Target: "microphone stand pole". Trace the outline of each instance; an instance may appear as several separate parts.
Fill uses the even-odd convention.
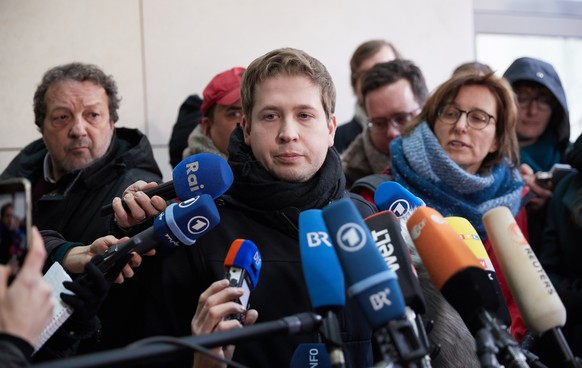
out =
[[[292,335],[316,330],[321,323],[323,317],[311,312],[294,315],[277,320],[258,324],[234,330],[216,332],[210,334],[177,338],[181,344],[179,345],[167,343],[154,343],[133,347],[121,348],[59,360],[43,363],[33,366],[39,368],[79,368],[119,366],[128,367],[130,363],[137,364],[147,362],[151,359],[163,357],[174,358],[191,352],[195,346],[202,346],[208,348],[234,344],[256,338],[280,334],[285,335]],[[189,345],[193,348],[189,349],[183,345]]]

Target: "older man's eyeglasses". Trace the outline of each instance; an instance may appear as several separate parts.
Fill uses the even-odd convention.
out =
[[[467,118],[466,120],[469,127],[476,130],[480,130],[484,129],[488,125],[491,120],[495,121],[495,117],[480,109],[475,109],[467,111],[466,110],[462,110],[452,105],[446,105],[438,110],[438,116],[442,122],[452,125],[456,124],[459,120],[462,114],[466,114]]]
[[[376,118],[372,119],[368,122],[368,126],[372,131],[377,132],[383,132],[387,130],[390,126],[399,130],[407,123],[415,117],[419,113],[420,108],[413,109],[413,111],[395,114],[389,117]]]

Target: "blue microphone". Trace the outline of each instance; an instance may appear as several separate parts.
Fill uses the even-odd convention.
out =
[[[132,237],[126,241],[112,246],[102,254],[95,256],[92,260],[105,275],[106,279],[112,282],[123,268],[133,252],[142,254],[162,244],[167,247],[176,247],[182,245],[192,245],[198,238],[212,229],[221,221],[215,204],[211,196],[204,194],[180,203],[174,203],[169,206],[161,213],[155,217],[153,226]]]
[[[342,348],[341,331],[336,314],[345,306],[345,293],[344,278],[338,258],[335,252],[322,215],[322,211],[318,209],[312,209],[301,212],[299,216],[299,241],[303,272],[313,309],[318,313],[323,315],[323,322],[320,328],[320,332],[328,349],[331,367],[345,367],[345,360]]]
[[[290,368],[303,368],[307,367],[330,368],[332,365],[324,344],[318,343],[303,343],[298,345],[291,358]]]
[[[422,200],[413,194],[397,182],[389,181],[379,185],[374,194],[374,202],[380,211],[389,210],[393,212],[399,219],[406,221],[417,207],[424,206],[425,204]]]
[[[426,354],[426,350],[418,339],[411,323],[405,317],[405,306],[403,294],[399,286],[396,273],[391,270],[380,253],[367,226],[351,200],[346,198],[332,203],[322,210],[323,216],[331,237],[347,281],[347,292],[349,297],[356,299],[368,321],[375,331],[375,336],[383,356],[385,364],[400,364],[404,366],[420,361]]]
[[[345,306],[345,288],[344,277],[338,257],[335,251],[324,221],[321,210],[315,209],[302,211],[299,216],[299,241],[303,272],[307,286],[308,291],[313,309],[319,313],[321,309],[338,311]]]
[[[398,285],[397,275],[387,265],[378,250],[369,231],[357,209],[350,199],[344,198],[330,204],[323,209],[322,213],[347,281],[347,293],[349,297],[356,299],[371,326],[377,328],[384,325],[393,319],[404,317],[405,307],[402,293]]]
[[[147,195],[151,197],[155,195],[159,196],[166,200],[177,198],[184,201],[202,194],[208,194],[214,199],[218,197],[228,190],[232,184],[234,176],[230,167],[225,159],[218,155],[207,153],[199,153],[188,157],[183,160],[173,169],[172,174],[173,180],[163,183],[153,188],[143,191]],[[113,208],[111,203],[101,208],[101,215],[104,216],[113,213]],[[122,204],[126,211],[130,211],[126,204],[122,199]]]

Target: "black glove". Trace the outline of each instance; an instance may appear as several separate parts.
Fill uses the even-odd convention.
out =
[[[92,260],[85,265],[85,272],[78,277],[73,282],[67,281],[63,282],[64,287],[76,295],[61,293],[60,295],[63,301],[74,309],[73,313],[62,327],[70,334],[79,339],[83,339],[92,335],[100,326],[100,322],[97,316],[97,312],[101,306],[106,297],[111,284],[107,281],[105,277]]]

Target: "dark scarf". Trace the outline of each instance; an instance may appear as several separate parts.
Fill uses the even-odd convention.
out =
[[[234,183],[227,193],[235,198],[251,207],[263,210],[273,210],[291,207],[297,208],[301,211],[314,208],[322,208],[334,199],[341,197],[345,189],[345,177],[343,173],[339,155],[334,148],[330,148],[321,168],[312,178],[305,182],[289,182],[278,179],[269,173],[255,158],[250,147],[244,143],[242,127],[237,126],[231,136],[229,144],[229,162],[234,174]]]
[[[543,171],[549,171],[554,164],[561,161],[561,154],[558,145],[558,139],[556,133],[552,130],[548,129],[536,142],[526,147],[520,148],[520,161],[527,164],[532,168],[534,172]]]
[[[519,209],[521,194],[523,183],[516,169],[511,170],[506,163],[496,165],[488,174],[482,175],[469,173],[456,164],[443,150],[427,123],[421,123],[409,136],[396,138],[391,144],[392,170],[395,180],[423,200],[427,206],[434,208],[444,216],[460,216],[466,218],[475,228],[484,241],[487,237],[482,220],[482,215],[490,209],[500,206],[505,206],[509,208],[515,217]]]

